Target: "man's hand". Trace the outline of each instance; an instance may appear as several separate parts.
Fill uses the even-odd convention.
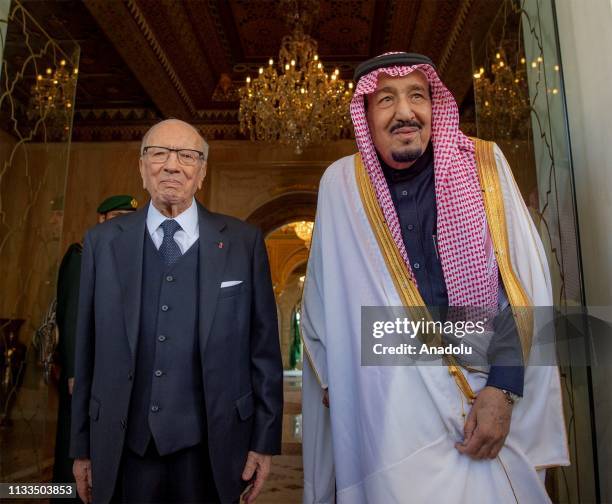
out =
[[[249,450],[246,463],[242,475],[242,479],[245,481],[251,481],[255,477],[247,491],[243,496],[243,501],[248,504],[254,503],[262,489],[265,481],[269,475],[270,471],[272,456],[260,454]]]
[[[484,459],[492,459],[496,457],[503,446],[506,437],[509,431],[512,412],[512,405],[508,403],[504,393],[499,389],[487,385],[478,395],[467,418],[464,428],[464,443],[457,443],[456,447],[459,452],[477,460]]]
[[[92,476],[91,463],[90,459],[75,459],[73,466],[73,474],[75,478],[78,495],[83,502],[87,504],[92,502]]]
[[[322,402],[325,407],[329,408],[329,393],[328,389],[324,389],[323,394]]]
[[[70,395],[74,394],[73,393],[74,385],[74,377],[72,377],[68,379],[68,390]]]

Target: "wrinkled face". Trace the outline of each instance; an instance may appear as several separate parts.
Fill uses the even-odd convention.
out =
[[[367,96],[367,119],[374,146],[384,161],[393,168],[400,169],[409,167],[423,154],[429,142],[431,135],[432,108],[428,82],[426,77],[421,71],[414,71],[403,77],[392,77],[385,74],[380,74],[375,92]]]
[[[129,213],[133,212],[129,210],[113,210],[103,214],[98,214],[98,223],[101,223],[107,220],[110,220],[118,216]]]
[[[187,124],[178,120],[169,120],[161,123],[153,128],[148,134],[144,146],[147,152],[140,157],[140,171],[143,181],[143,187],[149,192],[152,202],[158,207],[190,205],[193,197],[197,190],[201,188],[206,172],[206,161],[198,158],[194,164],[190,165],[179,159],[179,153],[171,151],[166,159],[159,155],[159,149],[146,149],[151,146],[164,147],[174,149],[187,149],[201,152],[203,148],[202,140],[196,131]]]

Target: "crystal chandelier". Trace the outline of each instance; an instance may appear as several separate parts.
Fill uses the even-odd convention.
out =
[[[489,66],[489,72],[482,66],[474,74],[474,84],[475,100],[478,113],[478,136],[487,139],[512,139],[521,138],[529,124],[530,114],[530,108],[526,69],[526,61],[524,57],[520,57],[520,64],[516,63],[512,69],[511,59],[519,59],[516,55],[507,59],[504,49],[499,47],[495,53],[495,59]]]
[[[71,112],[78,73],[78,68],[68,69],[66,60],[62,59],[56,69],[47,68],[44,74],[38,74],[35,83],[32,87],[31,92],[30,108],[28,114],[31,119],[40,117],[50,120],[50,124],[64,131],[69,131]]]
[[[246,86],[240,89],[240,126],[243,133],[249,132],[250,139],[293,145],[296,153],[300,154],[306,146],[337,139],[350,134],[349,102],[352,96],[353,82],[346,84],[339,76],[339,69],[327,74],[317,54],[317,42],[305,32],[305,25],[312,21],[309,11],[299,12],[295,0],[292,33],[282,38],[277,68],[272,58],[267,67],[261,67],[257,79],[246,78]]]
[[[299,221],[291,224],[293,227],[295,233],[300,239],[304,241],[306,247],[309,249],[312,237],[314,222],[310,221]]]

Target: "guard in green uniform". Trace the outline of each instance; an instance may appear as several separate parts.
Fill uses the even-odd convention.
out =
[[[58,483],[75,482],[72,470],[73,460],[68,457],[69,449],[71,413],[71,396],[74,383],[75,341],[82,248],[82,243],[72,243],[63,258],[59,269],[57,285],[57,300],[56,319],[59,336],[57,351],[59,364],[61,369],[58,390],[59,399],[54,468],[53,473],[53,481]],[[138,206],[137,202],[131,195],[116,195],[105,199],[97,209],[99,223],[136,210]],[[67,504],[67,499],[61,499],[56,502]],[[77,496],[73,502],[81,502]]]

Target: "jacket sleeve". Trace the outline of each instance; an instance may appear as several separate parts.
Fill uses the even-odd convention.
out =
[[[281,443],[283,400],[283,372],[276,311],[276,304],[272,286],[267,253],[261,233],[258,229],[255,238],[252,258],[253,292],[251,312],[251,334],[250,338],[251,368],[251,379],[255,400],[255,413],[254,426],[250,449],[258,453],[275,455],[281,453]]]
[[[70,458],[90,458],[90,436],[89,405],[93,372],[95,345],[94,301],[95,281],[95,266],[93,246],[89,232],[85,237],[81,268],[76,335],[75,375],[75,382],[72,399],[71,440]]]
[[[59,332],[59,349],[63,374],[69,378],[74,377],[75,359],[76,330],[81,262],[81,247],[76,244],[72,244],[67,252],[61,264],[58,278],[57,299],[57,320]]]

